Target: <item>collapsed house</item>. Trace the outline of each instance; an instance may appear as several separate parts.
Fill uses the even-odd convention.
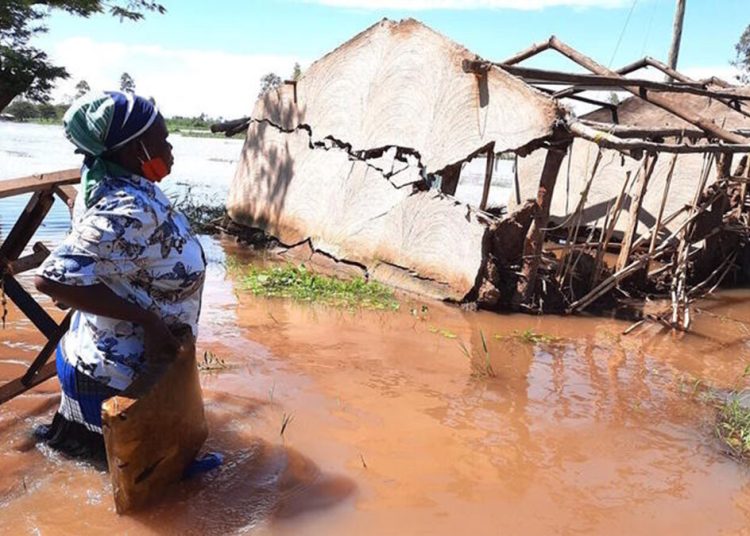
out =
[[[381,21],[317,61],[298,79],[260,97],[247,124],[246,140],[228,198],[228,213],[235,223],[261,229],[314,263],[318,257],[397,287],[454,302],[473,302],[484,308],[560,312],[609,305],[628,281],[653,292],[661,287],[647,284],[652,264],[682,283],[680,321],[692,296],[686,297],[697,247],[705,249],[707,240],[696,224],[700,217],[733,234],[736,248],[745,245],[744,182],[736,177],[748,173],[747,158],[732,163],[733,154],[750,152],[746,129],[750,117],[742,105],[750,96],[735,89],[689,80],[662,65],[677,82],[670,84],[622,77],[638,68],[659,63],[649,59],[614,73],[553,38],[502,63],[488,62],[415,20]],[[502,218],[486,210],[496,155],[516,154],[517,181],[508,216]],[[480,156],[486,158],[486,173],[480,205],[473,207],[454,198],[463,163]],[[562,102],[569,98],[593,102],[580,91],[603,88],[629,91],[637,95],[617,107],[602,103],[604,109],[577,119]],[[569,74],[518,67],[518,63],[551,47],[596,74]],[[614,266],[605,256],[613,248],[619,253]],[[718,124],[717,108],[726,118]],[[565,85],[559,92],[549,87]]]

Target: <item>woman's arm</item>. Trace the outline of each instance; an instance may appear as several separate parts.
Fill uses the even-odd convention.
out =
[[[143,326],[145,333],[145,347],[147,356],[157,356],[164,352],[174,352],[179,344],[164,322],[156,313],[144,309],[122,298],[116,294],[104,284],[99,284],[84,286],[65,285],[37,275],[34,282],[37,290],[49,296],[54,300],[80,311],[84,312],[139,324]]]

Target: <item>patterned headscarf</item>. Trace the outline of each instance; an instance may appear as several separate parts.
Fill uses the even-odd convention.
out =
[[[129,173],[120,167],[102,157],[104,153],[118,148],[142,135],[153,123],[159,113],[156,107],[147,99],[127,93],[113,92],[97,93],[93,92],[85,95],[75,101],[64,115],[63,122],[66,137],[84,153],[85,157],[82,172],[82,188],[86,205],[90,206],[92,192],[107,174],[121,175]]]

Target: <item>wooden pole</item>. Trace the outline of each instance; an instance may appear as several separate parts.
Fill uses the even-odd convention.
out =
[[[567,125],[568,130],[575,135],[596,143],[600,146],[621,151],[642,151],[674,153],[678,154],[720,152],[750,152],[750,144],[746,144],[750,139],[740,135],[724,131],[733,136],[737,136],[746,143],[740,144],[708,144],[694,145],[657,143],[635,139],[623,139],[603,131],[591,127],[579,121],[573,121]]]
[[[480,210],[486,210],[488,201],[488,199],[494,167],[494,160],[495,156],[494,151],[494,142],[488,149],[486,157],[486,165],[485,174],[482,197],[480,204]]]
[[[678,59],[681,41],[686,4],[686,0],[676,0],[676,7],[673,28],[673,35],[669,53],[668,66],[673,70],[677,68]],[[673,82],[673,77],[668,74],[666,78],[667,82]]]
[[[562,145],[548,147],[536,200],[537,206],[531,225],[525,239],[521,272],[516,294],[514,298],[515,305],[520,305],[528,302],[533,295],[535,288],[538,268],[541,260],[545,231],[549,218],[549,212],[559,169],[571,143],[569,139]]]
[[[604,254],[607,252],[607,248],[616,227],[626,191],[631,177],[629,171],[627,173],[620,192],[612,208],[607,217],[609,221],[605,223],[604,229],[604,236],[601,238],[600,245],[597,249],[595,260],[595,265],[591,283],[594,286],[598,281]]]
[[[587,201],[589,192],[602,158],[602,150],[598,149],[590,175],[580,195],[578,203],[574,212],[571,224],[568,230],[566,242],[562,255],[563,263],[561,263],[558,273],[559,280],[561,284],[564,282],[569,267],[572,263],[569,253],[574,244],[576,244],[577,240],[583,212]]]
[[[548,41],[533,44],[528,48],[505,60],[501,65],[513,65],[521,62],[540,53],[549,49],[550,45]]]
[[[696,128],[658,127],[650,127],[627,125],[579,119],[580,123],[603,132],[614,135],[620,138],[649,138],[658,137],[662,138],[671,137],[680,137],[700,139],[708,137],[703,130]],[[750,128],[732,129],[731,131],[738,134],[746,135],[750,135]]]
[[[678,104],[673,102],[668,97],[655,92],[650,92],[644,88],[623,83],[623,89],[695,125],[719,139],[735,144],[745,144],[749,139],[726,130],[716,125],[710,118],[698,117]],[[619,76],[618,74],[570,47],[553,36],[550,40],[550,46],[577,63],[595,73],[606,76]]]
[[[643,171],[639,176],[635,186],[635,193],[631,200],[628,224],[626,228],[618,259],[616,265],[616,270],[620,270],[627,264],[630,254],[634,236],[637,230],[642,202],[648,187],[649,180],[655,168],[658,157],[658,153],[644,156]]]
[[[671,184],[671,180],[675,169],[677,159],[677,155],[673,155],[668,173],[665,180],[665,184],[660,205],[650,243],[648,252],[652,253],[656,246],[656,242],[661,226],[664,212]]]

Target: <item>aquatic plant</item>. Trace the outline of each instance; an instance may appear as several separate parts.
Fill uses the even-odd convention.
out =
[[[459,346],[464,355],[469,359],[472,369],[472,376],[477,377],[495,377],[496,375],[491,363],[489,348],[486,339],[482,330],[479,331],[482,345],[482,355],[477,358],[467,348],[463,341],[459,341]]]
[[[192,193],[192,186],[187,186],[181,193],[170,196],[170,199],[174,208],[182,213],[189,220],[192,230],[197,234],[216,234],[220,231],[219,224],[224,219],[227,214],[225,205],[222,203],[217,204],[206,196],[200,198]]]
[[[739,397],[735,396],[730,397],[728,401],[719,405],[716,427],[716,431],[717,435],[736,457],[745,458],[750,457],[750,409],[741,404]]]
[[[204,351],[202,361],[199,361],[197,366],[200,371],[207,372],[211,372],[220,370],[224,370],[230,368],[230,365],[226,363],[223,359],[217,356],[213,352],[206,350],[208,351]]]
[[[282,417],[282,422],[280,432],[280,436],[283,437],[287,427],[292,421],[294,417],[293,414],[288,414],[284,413]]]
[[[528,344],[547,344],[557,342],[561,339],[551,335],[537,332],[530,328],[523,331],[515,330],[509,335],[503,335],[497,334],[493,337],[499,340],[506,339],[515,339]]]
[[[428,331],[435,334],[438,334],[448,339],[456,339],[457,335],[451,331],[447,329],[434,327],[433,326],[428,327]]]
[[[375,310],[398,310],[399,303],[390,289],[376,282],[370,282],[360,277],[348,280],[325,276],[307,269],[304,265],[297,266],[289,264],[281,266],[261,267],[249,266],[241,273],[239,281],[241,288],[249,291],[258,296],[293,299],[299,301],[320,303],[331,306],[349,308],[361,308]]]

